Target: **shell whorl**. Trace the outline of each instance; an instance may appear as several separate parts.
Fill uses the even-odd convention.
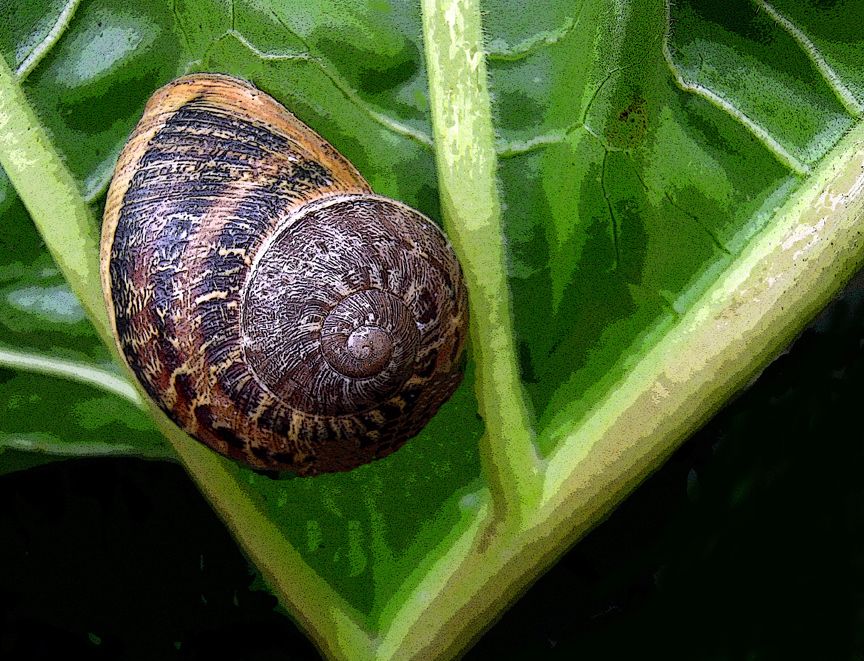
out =
[[[467,318],[466,295],[460,268],[444,236],[432,222],[405,205],[373,194],[351,163],[268,95],[232,77],[205,74],[182,78],[156,92],[120,158],[106,204],[102,246],[102,284],[121,354],[151,397],[183,428],[218,452],[260,468],[309,474],[346,470],[390,453],[419,431],[459,384]]]

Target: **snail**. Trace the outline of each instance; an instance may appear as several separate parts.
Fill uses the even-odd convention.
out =
[[[444,234],[432,221],[404,204],[375,194],[357,170],[334,148],[270,96],[244,81],[220,74],[196,74],[177,79],[154,93],[118,161],[106,200],[101,241],[101,279],[118,351],[148,394],[182,429],[215,451],[257,469],[307,475],[348,470],[392,453],[421,429],[461,383],[468,312],[463,272]]]

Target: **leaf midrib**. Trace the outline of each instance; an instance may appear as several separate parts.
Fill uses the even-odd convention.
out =
[[[286,601],[293,603],[299,618],[321,645],[334,655],[344,655],[351,645],[356,646],[352,651],[364,655],[373,655],[381,641],[374,640],[368,631],[364,631],[365,624],[361,616],[356,613],[315,576],[307,576],[303,579],[310,593],[319,604],[292,602],[291,583],[285,579],[296,579],[296,575],[290,576],[283,565],[286,551],[299,557],[286,564],[302,573],[311,571],[295,551],[262,515],[248,510],[251,501],[247,498],[231,473],[225,469],[224,463],[181,434],[162,419],[161,423],[203,490],[207,492],[215,506],[259,564]],[[65,251],[66,260],[61,266],[69,281],[93,317],[98,329],[101,321],[98,314],[90,312],[101,307],[101,295],[98,284],[98,278],[88,280],[84,278],[75,279],[75,275],[92,272],[88,265],[92,258],[84,252],[78,254],[73,249]],[[567,459],[567,453],[572,452],[574,445],[579,445],[579,439],[572,439],[563,441],[562,450],[550,460],[545,489],[547,509],[553,502],[560,505],[560,493],[567,490],[566,472],[579,462],[571,456]],[[487,520],[487,515],[479,511],[473,525],[466,528],[464,541],[474,543],[482,528],[474,528],[479,523]],[[394,656],[398,654],[403,643],[394,630],[388,629],[384,640]],[[414,617],[416,622],[437,616],[428,613],[402,612],[400,625],[408,626]],[[0,70],[0,103],[9,96],[8,81],[3,78],[4,72]],[[331,612],[328,619],[320,602],[331,597],[333,601],[328,603],[338,611],[335,616]],[[46,226],[40,225],[47,242],[57,239]],[[860,123],[851,144],[860,144],[854,141],[862,139]],[[774,239],[771,229],[762,233],[762,240]],[[835,148],[835,153],[851,143],[847,138],[842,145]],[[38,131],[42,128],[37,124],[30,124],[30,131]],[[697,316],[703,313],[696,304],[692,313]],[[42,143],[42,149],[51,150],[46,138]],[[458,560],[454,560],[454,564],[447,567],[451,570],[459,568]],[[5,106],[1,106],[0,119],[9,109]],[[417,593],[405,597],[406,602],[417,598]],[[313,620],[317,616],[322,616],[322,620],[328,620],[326,624]],[[643,375],[643,384],[651,382],[650,376]],[[679,323],[689,323],[692,318],[685,316]],[[26,104],[16,109],[26,114]],[[17,188],[21,178],[16,176],[13,180]],[[559,519],[558,525],[565,525],[568,519]],[[536,513],[536,517],[549,516],[549,511],[543,514]],[[584,444],[576,450],[581,453],[585,448]],[[577,527],[584,529],[585,524],[583,520]],[[66,211],[61,206],[59,218]],[[613,414],[615,410],[605,410],[606,414]],[[560,517],[562,513],[559,508],[555,515]],[[0,156],[8,151],[0,148]],[[89,217],[89,208],[83,217]],[[44,162],[57,164],[50,159]],[[736,262],[737,267],[745,266]],[[523,558],[523,562],[533,565]],[[591,449],[592,445],[588,443],[587,448]],[[631,475],[630,481],[637,478]],[[409,631],[406,636],[414,635]],[[62,179],[62,170],[58,177]],[[806,315],[806,306],[802,315]],[[52,175],[59,175],[55,170]],[[400,616],[393,616],[398,621]],[[494,157],[494,146],[491,151]],[[507,330],[512,334],[512,328]]]

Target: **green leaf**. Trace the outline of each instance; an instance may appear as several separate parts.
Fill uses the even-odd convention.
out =
[[[155,416],[176,452],[290,611],[328,655],[349,658],[436,658],[457,654],[515,596],[770,359],[861,263],[864,40],[849,27],[864,8],[851,0],[829,10],[814,0],[715,2],[551,2],[537,7],[490,0],[424,0],[422,17],[412,3],[317,0],[290,11],[278,2],[69,0],[19,6],[0,23],[0,50],[15,75],[0,74],[0,158],[54,259],[54,268],[10,186],[1,187],[0,211],[11,232],[0,265],[1,344],[7,355],[7,400],[46,405],[0,419],[0,435],[50,434],[52,446],[112,451],[131,443],[142,456],[160,454],[137,410],[103,402],[88,368],[113,376],[117,396],[124,388],[96,339],[106,328],[96,272],[94,208],[99,207],[115,158],[153,89],[186,71],[219,71],[245,77],[278,99],[350,158],[378,192],[405,201],[444,224],[466,268],[472,311],[471,361],[462,387],[418,438],[390,457],[346,474],[274,480],[214,456]],[[81,426],[66,432],[49,422],[60,412]],[[77,294],[98,330],[89,329],[69,292]]]
[[[75,456],[102,456],[122,454],[148,458],[173,459],[174,455],[155,431],[152,422],[144,412],[130,405],[115,394],[107,393],[61,379],[1,369],[0,374],[0,401],[4,402],[0,414],[0,449],[27,451],[60,458]],[[10,364],[7,360],[13,352],[0,349],[0,362]],[[48,368],[56,368],[56,362],[40,358]],[[124,383],[131,394],[135,392]]]
[[[151,420],[141,409],[141,402],[135,390],[124,379],[110,352],[94,332],[79,302],[46,252],[8,178],[0,177],[0,205],[7,228],[0,238],[0,403],[0,471],[9,472],[36,462],[18,461],[20,451],[38,453],[44,461],[73,456],[100,456],[122,454],[149,458],[174,459],[174,454],[157,432]]]

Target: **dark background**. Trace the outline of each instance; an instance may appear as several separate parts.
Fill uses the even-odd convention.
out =
[[[691,439],[602,524],[560,560],[469,652],[466,659],[610,659],[649,658],[703,660],[736,659],[864,659],[864,386],[864,274],[859,274],[844,292],[760,378]],[[275,599],[262,590],[229,534],[179,466],[124,459],[62,461],[0,478],[0,658],[11,661],[59,655],[95,659],[318,659],[317,653],[288,618],[274,611]]]

